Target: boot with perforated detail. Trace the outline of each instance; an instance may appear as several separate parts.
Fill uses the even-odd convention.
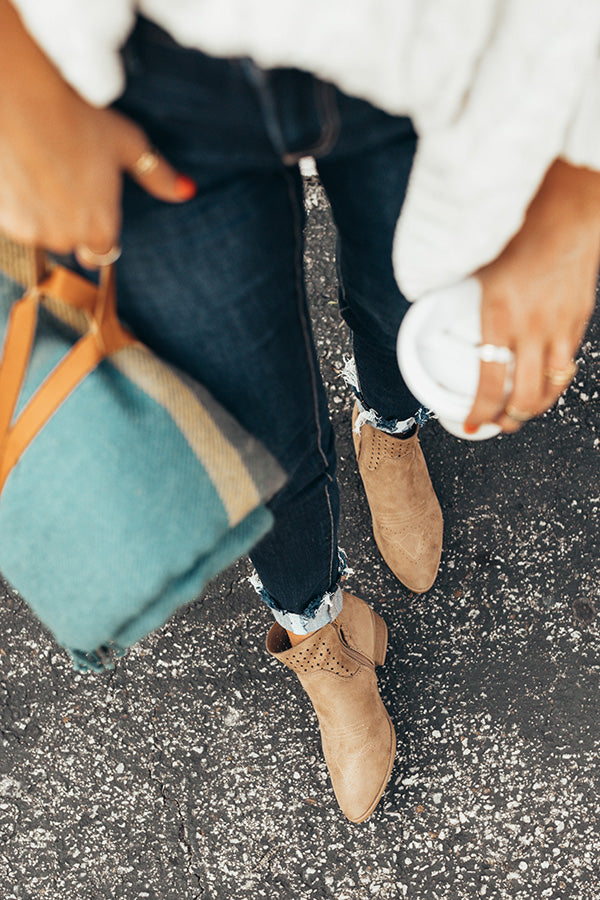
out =
[[[336,619],[312,634],[295,647],[291,647],[286,631],[275,623],[267,636],[267,649],[277,659],[296,673],[314,708],[319,721],[323,751],[338,804],[348,819],[356,823],[362,822],[372,814],[384,791],[390,776],[395,756],[396,740],[392,723],[379,694],[374,667],[384,663],[387,645],[387,628],[384,621],[363,600],[344,592],[343,609]]]
[[[371,512],[375,541],[386,563],[399,580],[413,592],[422,593],[428,590],[435,581],[441,557],[443,533],[443,519],[441,509],[433,488],[416,430],[410,437],[403,438],[387,434],[366,423],[361,426],[359,435],[353,429],[359,412],[355,405],[352,422],[354,444],[360,472]]]

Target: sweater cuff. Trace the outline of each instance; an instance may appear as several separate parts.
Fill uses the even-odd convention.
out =
[[[600,171],[600,56],[587,78],[586,87],[577,110],[568,128],[564,147],[561,156],[574,165],[581,166]]]

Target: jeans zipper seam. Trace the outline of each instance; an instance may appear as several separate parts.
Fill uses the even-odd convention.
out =
[[[282,155],[282,160],[285,165],[296,165],[300,159],[306,156],[322,156],[328,154],[338,139],[340,128],[339,112],[335,98],[335,88],[330,84],[314,79],[314,94],[321,134],[319,140],[314,144],[298,152],[289,152]]]

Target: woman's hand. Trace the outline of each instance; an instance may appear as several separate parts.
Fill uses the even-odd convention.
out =
[[[482,286],[482,340],[486,343],[509,347],[515,355],[513,382],[509,396],[505,394],[506,366],[499,363],[481,362],[479,387],[474,404],[465,423],[466,430],[472,433],[482,424],[496,421],[505,432],[517,431],[524,419],[539,415],[552,406],[568,385],[573,375],[572,364],[594,306],[600,256],[600,173],[556,161],[551,167],[529,208],[523,226],[495,261],[476,272]]]
[[[17,241],[38,245],[58,253],[68,253],[83,245],[98,254],[104,254],[120,242],[122,174],[128,171],[148,192],[165,201],[180,202],[193,196],[194,186],[190,179],[180,175],[160,156],[150,172],[135,175],[135,165],[141,155],[150,149],[148,138],[133,122],[111,110],[92,107],[70,88],[28,34],[11,4],[5,0],[0,0],[0,32],[3,46],[0,60],[0,229]]]

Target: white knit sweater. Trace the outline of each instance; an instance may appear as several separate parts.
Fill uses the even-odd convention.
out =
[[[399,284],[409,298],[464,277],[496,256],[519,227],[528,204],[550,163],[558,156],[600,171],[600,0],[301,0],[52,0],[13,0],[34,37],[58,66],[67,80],[91,102],[103,106],[118,96],[124,85],[118,50],[133,26],[136,9],[166,29],[179,42],[218,56],[249,55],[264,67],[291,66],[305,69],[392,113],[411,115],[420,138],[408,192],[396,233],[394,263]]]

